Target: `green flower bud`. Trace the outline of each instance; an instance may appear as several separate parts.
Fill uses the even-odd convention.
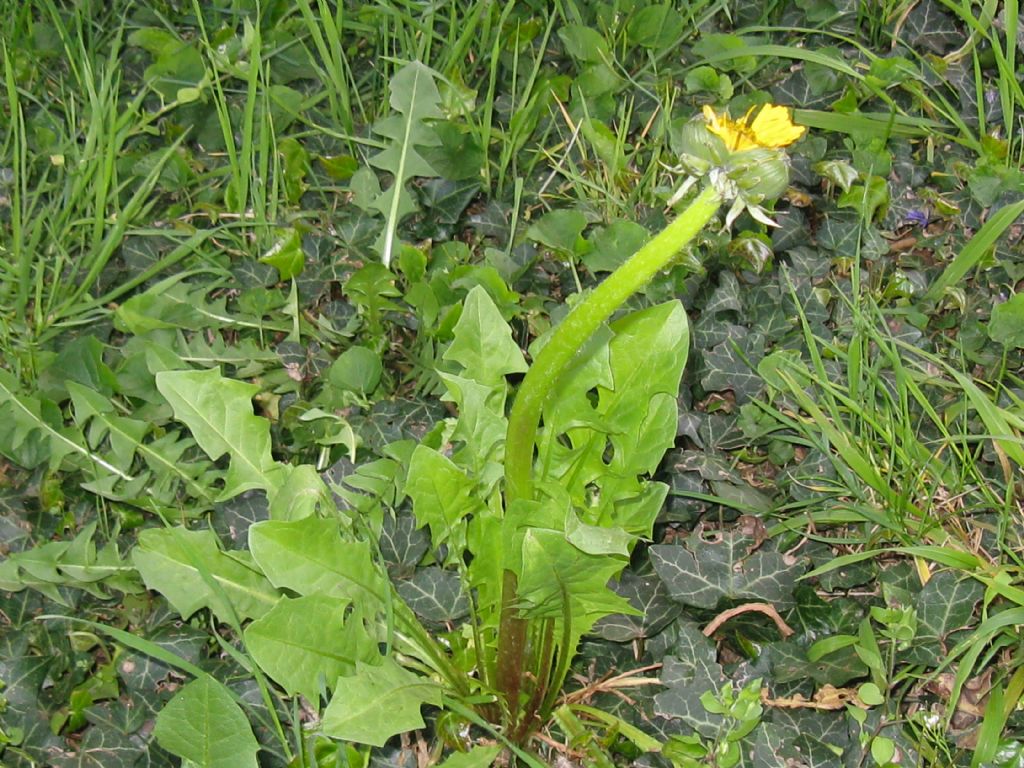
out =
[[[736,184],[741,194],[747,202],[757,204],[767,200],[777,199],[787,188],[789,181],[789,170],[783,153],[775,149],[755,148],[733,154],[728,160],[727,171],[728,178]]]
[[[687,173],[697,176],[702,176],[712,167],[722,165],[725,161],[729,154],[723,141],[708,130],[705,122],[698,120],[692,120],[683,125],[673,147],[679,151],[680,164]]]

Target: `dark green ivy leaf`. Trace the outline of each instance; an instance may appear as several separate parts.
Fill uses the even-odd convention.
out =
[[[667,690],[656,695],[654,701],[655,713],[662,717],[681,719],[690,728],[706,736],[714,736],[722,724],[721,716],[708,713],[699,698],[708,691],[718,691],[726,681],[725,675],[716,660],[716,651],[713,641],[703,635],[695,624],[685,624],[680,627],[679,637],[674,653],[665,657],[660,677]]]
[[[764,383],[756,371],[756,367],[764,355],[764,336],[755,332],[736,340],[728,340],[703,353],[703,365],[701,369],[701,386],[708,391],[732,390],[739,404],[748,402],[756,397],[763,391]]]
[[[688,605],[710,609],[716,608],[721,600],[741,601],[745,600],[769,602],[780,608],[787,608],[793,605],[793,590],[799,574],[779,553],[764,549],[752,550],[754,539],[730,532],[722,532],[716,540],[706,540],[698,531],[686,539],[684,545],[657,545],[650,548],[651,558],[656,572],[666,584],[673,599]]]
[[[411,579],[397,582],[396,587],[399,594],[409,607],[421,618],[429,622],[440,623],[458,620],[468,614],[469,604],[458,573],[435,566],[430,566],[417,569]]]

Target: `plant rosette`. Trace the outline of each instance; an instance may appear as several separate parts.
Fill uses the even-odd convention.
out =
[[[788,168],[782,148],[799,139],[807,129],[793,124],[787,107],[769,105],[756,112],[752,109],[742,121],[734,121],[705,108],[705,122],[693,122],[687,127],[680,169],[690,174],[673,199],[677,201],[704,176],[708,182],[682,213],[651,239],[571,310],[533,361],[520,386],[508,418],[504,462],[504,509],[538,500],[533,459],[543,409],[562,377],[592,335],[710,222],[724,201],[734,201],[724,224],[728,228],[744,208],[760,221],[773,224],[759,204],[777,198],[788,186]],[[545,660],[528,660],[528,622],[519,615],[516,607],[520,604],[519,574],[505,567],[501,595],[501,614],[494,683],[505,700],[506,727],[520,743],[537,721],[550,713],[551,693],[559,689],[576,643],[563,643],[553,676]],[[543,679],[537,683],[533,700],[546,702],[539,711],[532,705],[519,712],[524,670],[542,668],[551,685],[546,691]]]

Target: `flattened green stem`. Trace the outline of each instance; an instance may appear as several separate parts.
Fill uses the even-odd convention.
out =
[[[633,294],[641,288],[705,227],[721,204],[721,196],[710,186],[701,192],[685,211],[631,257],[568,314],[533,362],[521,385],[510,414],[505,447],[505,507],[517,500],[533,498],[532,470],[534,447],[543,405],[567,364],[601,324]],[[513,572],[507,570],[504,574],[496,667],[496,682],[506,701],[506,724],[508,732],[522,738],[529,735],[517,731],[526,642],[526,620],[517,617],[517,578]]]
[[[532,468],[534,448],[542,407],[565,367],[596,330],[632,295],[641,288],[704,228],[720,206],[721,196],[710,186],[702,191],[686,210],[617,269],[584,300],[576,306],[555,330],[551,338],[535,359],[521,385],[510,413],[505,443],[505,493],[506,505],[516,500],[532,498]]]

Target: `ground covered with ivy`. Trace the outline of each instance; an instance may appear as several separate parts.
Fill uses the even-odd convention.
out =
[[[416,618],[448,648],[470,648],[466,567],[414,512],[406,474],[414,446],[501,445],[494,422],[453,420],[492,395],[461,382],[491,364],[508,377],[510,403],[535,340],[673,217],[685,128],[708,105],[737,117],[764,103],[786,105],[808,133],[789,149],[790,186],[770,212],[774,229],[743,213],[730,229],[712,225],[629,303],[636,310],[681,300],[690,324],[673,444],[650,477],[669,489],[653,529],[614,570],[612,589],[636,610],[602,617],[582,638],[554,716],[524,749],[541,764],[853,768],[857,766],[1024,767],[1024,548],[1024,296],[1024,93],[1018,68],[1024,32],[1018,2],[798,0],[767,2],[399,2],[111,0],[107,3],[3,0],[0,188],[0,764],[26,766],[400,766],[513,764],[493,729],[430,694],[417,701],[406,732],[371,748],[376,721],[347,722],[320,698],[335,681],[264,663],[290,641],[278,627],[320,614],[322,597],[270,572],[249,529],[272,519],[330,520],[321,502],[291,491],[323,480],[343,521],[364,521],[372,559]],[[231,713],[229,757],[195,758],[180,728],[193,712]],[[187,412],[211,386],[224,410],[216,439]],[[217,680],[194,701],[173,698],[191,680]],[[279,616],[282,591],[310,613]],[[275,496],[263,484],[272,473],[290,473]],[[507,325],[515,352],[494,362]],[[501,471],[481,463],[479,475],[497,484]],[[377,658],[372,639],[351,658]]]

